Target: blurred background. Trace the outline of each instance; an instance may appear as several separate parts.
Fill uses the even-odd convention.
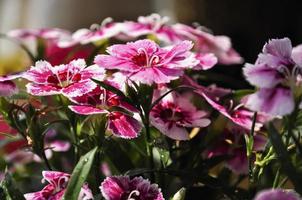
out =
[[[248,62],[254,62],[264,43],[270,38],[276,38],[289,37],[295,45],[302,43],[302,3],[298,0],[231,0],[84,0],[0,0],[0,33],[4,33],[12,29],[22,28],[58,27],[74,31],[79,28],[88,27],[94,23],[100,23],[105,18],[111,16],[115,21],[132,20],[136,20],[139,15],[148,15],[155,12],[160,14],[169,16],[172,22],[178,21],[183,23],[190,24],[196,22],[210,29],[215,35],[228,35],[232,39],[234,47],[245,59]],[[12,44],[0,39],[0,70],[12,66],[11,62],[16,60],[16,47]],[[241,75],[240,67],[237,66],[232,75]]]

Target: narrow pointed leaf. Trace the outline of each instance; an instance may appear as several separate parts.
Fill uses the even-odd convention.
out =
[[[78,163],[75,168],[72,174],[65,193],[63,199],[64,200],[78,200],[78,198],[81,188],[85,182],[90,170],[93,163],[94,158],[97,151],[97,147],[96,147],[90,151],[83,156]]]

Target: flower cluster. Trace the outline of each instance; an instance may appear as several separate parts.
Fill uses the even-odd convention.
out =
[[[17,41],[31,58],[32,65],[21,72],[0,77],[0,142],[1,152],[0,167],[7,166],[8,172],[1,174],[0,195],[9,198],[19,194],[13,184],[12,173],[21,180],[27,180],[38,169],[42,171],[44,188],[28,185],[21,191],[39,191],[24,194],[25,200],[87,200],[103,198],[107,200],[144,200],[185,199],[185,189],[180,187],[187,187],[189,197],[209,191],[214,199],[252,199],[251,194],[258,200],[267,199],[280,199],[297,200],[301,198],[294,192],[278,189],[263,191],[255,195],[258,189],[270,186],[282,188],[284,184],[292,185],[298,193],[302,193],[300,173],[301,166],[300,157],[302,148],[300,137],[301,128],[300,111],[302,95],[301,88],[302,46],[293,47],[289,38],[270,40],[265,46],[254,64],[246,64],[242,71],[246,79],[257,90],[234,90],[227,87],[230,78],[226,78],[225,85],[216,85],[222,76],[212,69],[216,65],[237,65],[243,62],[242,57],[236,52],[227,36],[214,35],[202,27],[191,26],[183,24],[170,24],[168,18],[154,14],[139,17],[137,21],[116,22],[107,17],[100,25],[93,24],[90,29],[81,29],[72,33],[58,28],[46,29],[12,30],[7,34],[7,38]],[[34,42],[34,49],[27,42]],[[167,196],[176,193],[172,198]],[[72,172],[68,174],[59,171]],[[44,170],[43,163],[48,169]]]

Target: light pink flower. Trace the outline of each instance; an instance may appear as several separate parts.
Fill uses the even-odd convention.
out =
[[[117,69],[122,72],[128,73],[129,78],[135,81],[147,84],[160,83],[167,83],[180,77],[183,73],[184,69],[193,67],[199,63],[195,58],[193,54],[189,51],[192,47],[192,43],[188,41],[182,42],[168,49],[161,48],[154,42],[150,40],[139,40],[135,42],[130,42],[126,44],[114,45],[108,48],[109,55],[100,55],[96,57],[95,62],[98,65],[107,69]]]
[[[176,140],[189,140],[189,134],[186,128],[189,127],[205,127],[210,124],[210,120],[206,118],[207,114],[205,111],[200,111],[191,103],[189,99],[178,95],[174,93],[168,95],[158,104],[151,110],[150,116],[150,120],[152,125],[159,130],[164,134],[169,137]]]
[[[71,100],[78,105],[72,105],[68,107],[74,112],[83,115],[102,114],[106,114],[108,118],[108,127],[112,132],[115,136],[123,138],[129,139],[137,137],[141,129],[141,124],[135,119],[131,116],[125,113],[118,111],[112,111],[111,109],[114,107],[123,107],[123,108],[131,111],[136,110],[124,102],[116,95],[107,90],[97,87],[90,92],[78,97],[71,98]]]
[[[148,16],[141,16],[139,17],[137,22],[129,21],[124,22],[123,25],[123,33],[127,36],[131,38],[137,38],[141,36],[153,35],[157,39],[166,44],[171,44],[176,43],[182,41],[181,39],[175,32],[167,23],[170,19],[167,17],[161,17],[160,15],[156,14],[152,14]]]
[[[141,177],[136,177],[132,179],[129,178],[131,177],[125,176],[113,176],[111,177],[107,177],[103,182],[101,185],[100,189],[104,198],[107,200],[128,200],[132,199],[155,200],[164,200],[163,196],[160,189],[157,184],[151,184],[148,180],[144,179]]]
[[[43,171],[42,174],[44,178],[43,180],[47,181],[48,183],[41,191],[32,193],[28,193],[24,195],[25,199],[28,200],[62,200],[62,198],[66,189],[68,182],[70,178],[70,175],[62,172],[52,171]],[[87,184],[84,184],[79,195],[78,200],[92,200],[93,196],[91,190],[89,189]]]
[[[85,61],[81,59],[72,61],[68,64],[64,65],[53,66],[49,63],[45,61],[38,61],[34,67],[32,67],[25,73],[24,78],[25,78],[32,82],[26,85],[28,92],[33,95],[40,96],[45,96],[49,95],[62,94],[68,97],[75,97],[91,91],[97,87],[97,84],[92,81],[91,82],[91,78],[98,78],[103,76],[103,70],[96,65],[86,67]]]
[[[302,199],[296,192],[292,190],[274,189],[268,189],[266,190],[260,191],[256,196],[254,200],[300,200]]]
[[[196,59],[199,60],[199,64],[194,67],[193,69],[198,70],[206,70],[210,69],[216,65],[218,61],[217,57],[212,53],[196,53]]]
[[[196,52],[205,54],[208,53],[212,53],[218,58],[218,62],[222,64],[239,64],[243,62],[243,60],[240,56],[232,47],[232,45],[229,37],[225,36],[215,36],[209,33],[202,30],[201,27],[195,28],[182,24],[174,24],[176,25],[172,25],[173,30],[184,40],[190,40],[194,42],[195,44],[194,48]]]
[[[282,39],[278,39],[270,40],[263,48],[263,52],[259,54],[257,59],[254,65],[250,64],[246,64],[243,70],[246,79],[253,85],[259,88],[259,90],[248,98],[246,102],[247,107],[255,111],[260,111],[265,112],[274,116],[283,116],[289,114],[293,111],[295,102],[294,101],[294,97],[295,93],[299,93],[301,89],[301,56],[301,47],[292,48],[291,41],[287,38]]]
[[[72,34],[71,38],[70,38],[66,40],[62,40],[59,42],[59,46],[62,47],[67,47],[72,46],[79,43],[82,44],[86,44],[100,41],[112,38],[121,34],[123,27],[121,23],[117,23],[113,22],[111,18],[107,18],[101,23],[103,24],[99,25],[93,24],[90,29],[80,29],[75,32]]]

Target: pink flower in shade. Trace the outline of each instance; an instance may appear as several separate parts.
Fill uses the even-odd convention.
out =
[[[131,106],[124,102],[116,95],[107,90],[97,87],[90,92],[78,97],[71,98],[71,100],[78,105],[72,105],[68,107],[74,112],[83,115],[102,114],[106,114],[108,118],[108,127],[112,132],[115,136],[123,138],[129,139],[137,137],[141,129],[141,124],[135,119],[131,116],[125,113],[118,111],[110,111],[114,107],[120,107],[132,111],[136,111]]]
[[[60,41],[59,46],[64,47],[72,46],[79,43],[82,44],[86,44],[100,41],[112,38],[113,37],[120,35],[123,27],[121,23],[116,23],[112,21],[112,18],[106,18],[102,23],[101,25],[93,24],[90,29],[80,29],[73,33],[71,38],[68,40],[63,41],[65,40]]]
[[[184,40],[190,40],[194,42],[195,44],[194,48],[196,52],[205,54],[208,53],[212,53],[218,58],[218,62],[222,64],[239,64],[243,62],[243,60],[240,56],[232,47],[232,45],[229,37],[225,36],[215,36],[209,33],[202,30],[201,27],[195,28],[182,24],[174,24],[176,25],[172,25],[173,30]]]
[[[144,179],[141,177],[136,177],[132,179],[130,177],[126,176],[113,176],[111,177],[107,177],[103,182],[100,187],[103,197],[107,200],[128,200],[132,199],[149,200],[164,200],[163,196],[160,189],[157,184],[151,184],[148,180]]]
[[[229,100],[229,105],[225,105],[219,101],[226,95],[231,94],[231,90],[216,87],[210,86],[212,87],[205,87],[200,85],[188,76],[183,76],[183,84],[196,88],[194,92],[198,94],[204,98],[208,104],[223,115],[234,123],[243,128],[250,130],[252,127],[254,113],[248,109],[241,103],[235,104],[233,100]],[[258,131],[263,125],[263,123],[269,120],[269,116],[262,113],[258,113],[256,122],[255,126],[255,130]]]
[[[176,43],[182,41],[172,28],[172,27],[167,24],[170,18],[166,17],[161,17],[160,15],[156,14],[152,14],[148,16],[141,16],[139,17],[137,22],[129,21],[124,22],[123,25],[123,33],[127,36],[131,38],[137,38],[141,36],[153,35],[154,36],[159,40],[167,44],[171,44]]]
[[[7,36],[16,40],[22,43],[31,50],[32,45],[30,44],[34,43],[34,48],[37,48],[39,42],[43,42],[44,48],[44,52],[43,59],[49,62],[53,65],[58,65],[63,63],[67,63],[74,59],[84,58],[88,58],[93,52],[94,48],[90,46],[82,46],[75,44],[71,44],[65,47],[60,45],[61,41],[68,41],[72,39],[72,36],[70,32],[62,29],[54,28],[44,28],[40,29],[19,29],[13,30],[7,33]],[[39,53],[33,51],[33,55]]]
[[[42,174],[44,178],[43,181],[47,181],[48,183],[41,191],[32,193],[28,193],[24,195],[25,199],[28,200],[62,200],[62,198],[66,189],[68,182],[70,178],[70,175],[62,172],[52,171],[43,171]],[[78,200],[92,200],[93,196],[91,190],[89,189],[87,184],[84,184],[81,190],[79,195]]]
[[[197,108],[191,103],[189,99],[178,95],[174,93],[168,95],[158,104],[151,110],[150,116],[150,120],[152,125],[159,130],[164,134],[169,137],[176,140],[189,140],[189,134],[186,128],[189,127],[205,127],[210,124],[210,120],[206,118],[207,113],[204,111],[197,110]]]
[[[23,76],[23,72],[19,72],[21,73],[12,74],[10,75],[0,76],[0,96],[4,96],[7,97],[11,96],[15,94],[19,91],[16,85],[12,80],[20,78]]]
[[[282,39],[278,39],[270,40],[263,48],[263,52],[259,54],[255,64],[246,64],[243,70],[245,76],[249,83],[259,88],[257,92],[249,96],[245,103],[247,107],[255,111],[260,111],[265,112],[274,116],[283,116],[289,114],[293,111],[295,102],[294,99],[295,93],[300,94],[301,86],[301,66],[302,51],[301,47],[292,48],[291,42],[287,37]]]
[[[95,62],[98,65],[107,69],[117,69],[122,72],[128,73],[128,77],[134,81],[138,81],[145,84],[162,83],[167,83],[178,78],[182,75],[185,68],[191,68],[198,64],[198,61],[195,59],[193,54],[189,51],[192,47],[192,43],[188,41],[182,42],[168,49],[160,48],[155,42],[145,39],[147,40],[139,40],[135,42],[131,42],[124,44],[114,45],[108,48],[109,55],[100,55],[96,57]]]
[[[49,63],[45,61],[38,61],[34,67],[32,67],[25,73],[24,78],[25,78],[32,82],[26,85],[28,92],[33,95],[40,96],[45,96],[49,95],[62,94],[68,97],[75,97],[91,91],[97,87],[97,84],[92,81],[91,82],[91,78],[100,78],[103,74],[103,70],[96,65],[94,65],[87,67],[85,61],[81,59],[72,61],[68,64],[64,65],[53,66]]]
[[[254,199],[255,200],[300,200],[302,199],[296,192],[292,190],[274,189],[268,189],[259,192]]]
[[[250,133],[245,129],[243,129],[238,126],[230,126],[225,129],[223,133],[216,142],[214,146],[209,149],[206,154],[208,158],[218,156],[222,156],[224,155],[229,157],[226,162],[226,166],[230,169],[237,174],[247,174],[248,170],[248,162],[246,152],[246,144],[245,140],[244,135]],[[253,151],[260,151],[264,149],[267,140],[264,136],[259,134],[255,134],[254,138],[254,142]]]

